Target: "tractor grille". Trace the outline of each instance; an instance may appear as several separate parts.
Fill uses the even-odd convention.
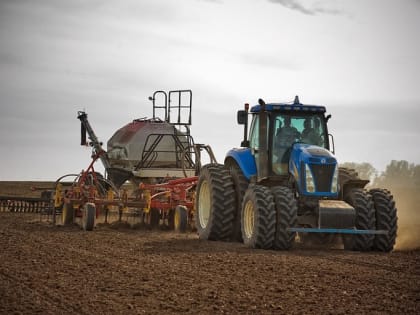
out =
[[[309,164],[310,167],[314,178],[316,190],[318,192],[330,192],[331,188],[331,184],[335,168],[335,164],[325,164],[321,165],[317,164]]]

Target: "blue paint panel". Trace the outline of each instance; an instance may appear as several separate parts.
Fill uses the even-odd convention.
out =
[[[228,158],[233,158],[237,163],[241,169],[245,177],[249,180],[250,180],[251,176],[255,175],[257,174],[257,170],[254,156],[252,155],[251,150],[250,148],[235,148],[228,151],[225,160]]]

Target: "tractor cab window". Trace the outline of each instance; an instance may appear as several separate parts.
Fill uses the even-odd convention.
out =
[[[274,172],[279,175],[284,175],[288,173],[288,163],[292,146],[297,142],[315,145],[321,147],[328,148],[326,141],[327,140],[326,133],[323,122],[323,116],[319,114],[307,115],[286,114],[282,113],[273,117],[273,125],[272,160]]]
[[[259,154],[259,146],[260,142],[259,133],[259,124],[260,116],[258,115],[253,115],[253,118],[251,124],[249,138],[250,144],[250,148],[255,159],[255,162],[258,169],[260,155]],[[267,128],[267,140],[269,131]],[[269,116],[268,118],[267,116],[267,126],[268,124]]]
[[[250,129],[250,135],[249,139],[250,143],[250,148],[256,150],[258,150],[259,144],[259,116],[255,115],[254,114],[252,121]]]
[[[260,116],[258,115],[254,115],[251,124],[249,138],[250,144],[250,148],[256,151],[257,152],[259,148],[259,140],[260,142],[259,135],[259,124]],[[269,122],[269,117],[267,117],[267,126]],[[268,129],[267,132],[267,138],[268,140],[269,133]]]

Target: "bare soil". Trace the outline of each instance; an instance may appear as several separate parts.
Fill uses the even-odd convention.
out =
[[[53,224],[37,214],[0,212],[0,314],[315,314],[346,314],[350,313],[371,314],[420,314],[420,249],[398,250],[388,254],[373,252],[364,253],[346,251],[342,249],[300,246],[289,251],[252,250],[239,243],[200,241],[195,233],[178,234],[170,231],[153,231],[131,228],[125,224],[98,225],[93,232],[84,232],[76,225],[66,227]]]

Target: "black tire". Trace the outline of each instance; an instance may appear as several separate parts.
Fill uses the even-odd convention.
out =
[[[286,229],[290,227],[295,227],[297,223],[297,202],[291,189],[287,187],[280,187],[279,186],[271,188],[272,193],[273,193],[276,211],[276,227],[275,236],[273,244],[274,249],[286,250],[291,248],[294,242],[296,232],[288,232]]]
[[[235,207],[236,209],[231,238],[234,241],[241,242],[243,241],[242,237],[241,226],[241,219],[242,203],[245,192],[249,186],[249,182],[235,161],[230,161],[226,164],[226,168],[228,168],[234,185],[235,193]]]
[[[160,220],[160,210],[156,208],[151,208],[150,211],[150,227],[153,228],[157,228],[159,226]]]
[[[385,235],[375,235],[373,246],[374,250],[385,252],[389,252],[393,250],[395,244],[397,233],[397,210],[395,206],[395,202],[392,195],[388,190],[382,189],[371,189],[369,192],[372,197],[376,214],[376,230],[387,230],[389,234]]]
[[[173,208],[169,210],[167,214],[167,219],[168,229],[170,230],[174,230],[175,227],[174,224],[175,208],[174,210]]]
[[[196,228],[200,239],[213,240],[228,240],[231,236],[235,210],[234,197],[234,190],[232,180],[228,170],[224,169],[223,165],[217,164],[209,164],[204,166],[201,170],[197,186],[196,194],[195,217]]]
[[[83,230],[88,231],[92,231],[95,225],[96,212],[96,208],[95,204],[91,203],[86,203],[84,206],[82,220],[82,226]]]
[[[244,244],[251,248],[255,248],[268,249],[272,248],[274,241],[276,226],[276,213],[273,195],[268,187],[256,185],[251,185],[244,194],[241,216],[241,228]]]
[[[366,190],[358,188],[350,190],[345,201],[347,202],[355,208],[356,215],[355,220],[355,225],[357,229],[366,230],[375,230],[375,211],[373,205],[372,197],[368,194]],[[374,234],[358,234],[356,235],[344,235],[343,240],[345,249],[357,251],[367,251],[372,249],[374,238]]]
[[[68,225],[73,223],[74,219],[74,211],[73,204],[71,203],[64,203],[63,206],[61,215],[62,219],[62,224],[64,225]]]
[[[174,229],[176,232],[185,233],[187,229],[188,221],[188,211],[186,207],[181,205],[177,205],[175,209],[174,218]]]

